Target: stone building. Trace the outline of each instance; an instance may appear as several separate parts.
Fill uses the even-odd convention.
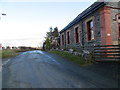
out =
[[[80,14],[71,22],[63,29],[60,32],[60,45],[61,49],[66,49],[75,48],[76,50],[80,50],[80,46],[81,47],[85,46],[102,45],[118,45],[120,41],[120,2],[96,2],[94,3],[84,11]],[[79,49],[77,49],[78,47]]]

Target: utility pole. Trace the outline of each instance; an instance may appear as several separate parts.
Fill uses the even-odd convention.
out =
[[[5,16],[7,15],[4,13],[0,13],[0,15]],[[0,50],[2,50],[2,44],[0,42]],[[0,18],[1,20],[1,16]]]
[[[1,13],[1,15],[6,16],[6,14],[5,13]]]
[[[0,17],[2,15],[2,16],[6,16],[6,14],[4,13],[0,13]],[[0,18],[0,19],[1,19],[2,18]]]

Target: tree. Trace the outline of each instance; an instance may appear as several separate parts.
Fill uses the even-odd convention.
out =
[[[46,33],[45,42],[46,42],[45,45],[43,43],[43,48],[50,49],[50,48],[54,48],[56,45],[56,40],[59,35],[58,28],[56,27],[53,29],[51,26],[49,29],[50,31]],[[45,46],[45,47],[44,48],[44,46]]]
[[[49,38],[50,40],[52,36],[53,28],[51,26],[49,29],[50,31],[46,33],[46,35],[45,39]]]
[[[54,31],[53,30],[52,26],[51,28],[50,26],[50,32]]]
[[[46,48],[46,42],[47,41],[43,42],[43,50],[47,49]]]
[[[6,49],[10,49],[10,46],[7,46]]]
[[[46,49],[50,49],[50,41],[47,37],[46,42]]]
[[[53,33],[52,31],[52,35],[55,37],[58,37],[59,35],[58,29],[59,28],[55,27]]]

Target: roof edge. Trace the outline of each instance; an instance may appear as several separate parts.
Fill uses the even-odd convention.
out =
[[[94,7],[94,8],[90,9],[89,8],[91,8],[91,6],[93,6],[95,3],[97,3],[97,2],[95,2],[86,9],[81,13],[74,19],[68,25],[60,31],[61,34],[62,32],[66,31],[68,29],[72,26],[79,22],[81,20],[88,16],[87,16],[98,9],[103,6],[106,5],[106,2],[99,2],[99,4],[97,5],[97,7]],[[89,9],[89,10],[88,9]],[[81,16],[80,15],[81,15]],[[79,17],[80,16],[80,17]]]

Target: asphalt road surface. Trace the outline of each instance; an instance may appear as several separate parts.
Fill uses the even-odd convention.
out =
[[[107,73],[103,72],[103,74],[98,73],[94,72],[97,71],[99,69],[93,70],[87,69],[91,67],[82,67],[66,60],[65,60],[62,58],[52,54],[46,53],[48,52],[38,51],[29,51],[27,52],[21,53],[17,56],[13,58],[7,60],[3,62],[2,71],[2,87],[5,88],[117,88],[119,84],[118,79],[116,78],[111,78],[104,75]]]

